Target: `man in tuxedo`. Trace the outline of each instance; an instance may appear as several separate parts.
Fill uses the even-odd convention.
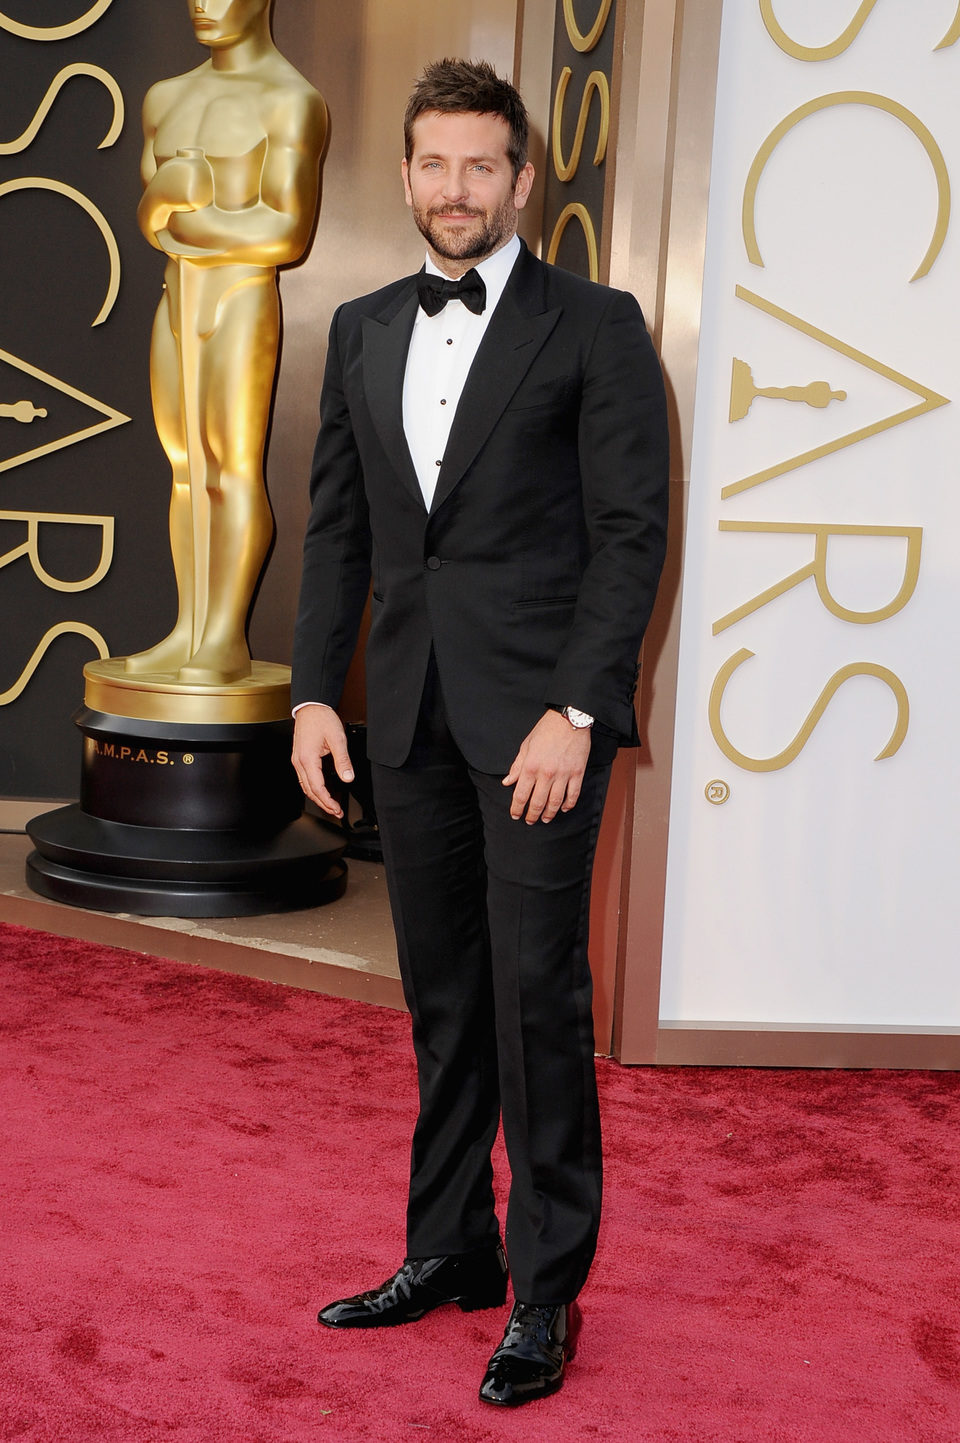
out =
[[[405,199],[428,246],[425,269],[338,309],[331,328],[294,652],[295,764],[305,793],[330,815],[341,815],[322,774],[325,755],[348,783],[353,777],[337,706],[372,578],[372,617],[367,652],[367,737],[404,989],[412,1018],[421,1105],[412,1146],[405,1262],[386,1283],[323,1308],[319,1321],[335,1329],[407,1323],[448,1302],[468,1311],[504,1303],[508,1260],[516,1303],[479,1389],[482,1400],[511,1407],[556,1391],[574,1350],[580,1315],[575,1303],[593,1258],[600,1212],[601,1162],[587,946],[590,876],[610,765],[617,746],[635,744],[636,659],[656,590],[665,545],[667,438],[661,374],[635,299],[537,261],[516,236],[518,216],[531,191],[526,114],[518,92],[483,62],[443,61],[427,67],[407,104],[403,169]],[[490,1153],[501,1113],[511,1173],[504,1251],[494,1207]]]

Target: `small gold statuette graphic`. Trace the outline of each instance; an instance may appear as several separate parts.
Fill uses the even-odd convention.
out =
[[[803,403],[818,409],[826,408],[832,400],[842,401],[846,400],[846,392],[841,390],[831,390],[828,381],[815,381],[804,386],[770,387],[759,388],[754,384],[751,367],[741,359],[733,358],[729,418],[730,423],[746,418],[755,397],[762,397]]]
[[[143,194],[137,217],[146,239],[168,257],[164,287],[151,338],[151,382],[155,423],[174,476],[168,525],[180,606],[175,627],[165,640],[121,662],[127,676],[164,677],[179,686],[220,688],[250,678],[252,666],[245,634],[246,616],[274,531],[263,476],[263,455],[278,353],[280,323],[276,268],[296,261],[307,247],[316,215],[327,114],[322,96],[280,55],[270,35],[271,0],[185,0],[197,39],[211,54],[196,70],[154,84],[144,102]]]
[[[47,414],[46,409],[35,407],[30,401],[23,400],[10,404],[0,403],[0,418],[9,418],[26,425],[37,418],[46,418]]]

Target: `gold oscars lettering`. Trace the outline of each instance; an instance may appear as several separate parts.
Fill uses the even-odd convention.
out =
[[[24,427],[30,441],[0,462],[0,474],[37,458],[74,445],[128,422],[130,418],[72,385],[1,349],[0,361],[21,373],[22,395],[0,396],[0,425]],[[41,585],[56,592],[71,593],[89,590],[107,575],[113,560],[114,517],[66,513],[0,510],[0,521],[26,524],[27,539],[0,555],[0,569],[26,558]],[[18,136],[0,141],[0,156],[24,154],[35,140],[63,88],[76,76],[89,76],[104,87],[112,100],[112,118],[98,149],[112,148],[121,133],[124,117],[124,98],[115,78],[98,65],[78,61],[56,71],[31,120]],[[101,560],[88,576],[67,582],[50,574],[39,560],[40,528],[48,523],[101,529]],[[40,190],[60,195],[88,214],[101,234],[110,264],[107,291],[91,324],[97,327],[108,318],[119,291],[121,272],[120,253],[112,227],[92,199],[60,179],[26,175],[0,185],[0,200],[17,193]],[[77,619],[60,621],[46,630],[15,680],[0,691],[0,707],[11,704],[23,694],[52,644],[62,635],[80,636],[91,643],[102,660],[110,650],[103,636],[87,623]],[[100,0],[73,21],[57,26],[29,26],[0,14],[0,27],[28,40],[42,42],[77,36],[105,14],[113,0]],[[39,403],[40,390],[50,388],[78,401],[97,414],[97,421],[67,435],[51,434],[52,419],[47,406]]]
[[[598,167],[604,162],[608,145],[611,114],[611,97],[608,79],[602,70],[593,70],[585,82],[581,97],[574,139],[569,157],[564,158],[562,146],[562,124],[568,89],[573,72],[568,64],[562,68],[558,78],[554,101],[551,129],[551,151],[554,170],[559,180],[565,183],[574,179],[579,168],[589,114],[595,97],[599,104],[599,130],[592,163]],[[592,280],[599,280],[600,260],[596,225],[586,206],[580,201],[570,201],[558,216],[547,246],[546,258],[549,263],[555,262],[564,233],[571,222],[576,221],[582,229],[587,247],[589,275]],[[573,7],[573,0],[563,0],[563,12],[566,37],[573,50],[582,54],[590,53],[600,41],[611,14],[612,0],[601,0],[593,23],[586,33],[580,31]]]
[[[123,662],[130,677],[166,676],[182,686],[222,687],[249,677],[252,668],[245,632],[250,602],[272,538],[273,522],[263,480],[263,456],[278,350],[280,320],[276,270],[302,256],[314,226],[327,115],[321,95],[279,54],[270,35],[270,0],[186,0],[196,37],[211,53],[199,68],[153,85],[144,102],[143,194],[137,217],[145,237],[169,258],[152,337],[151,380],[156,427],[172,469],[170,537],[179,603],[177,620],[168,637]]]
[[[763,535],[808,534],[814,541],[813,559],[719,618],[712,627],[716,636],[808,581],[813,581],[822,606],[847,624],[874,625],[889,619],[909,604],[920,578],[922,526],[791,522],[723,519],[719,531]],[[748,173],[743,193],[742,228],[747,259],[761,269],[764,263],[757,235],[758,189],[766,167],[784,136],[810,115],[848,105],[871,107],[895,117],[916,136],[933,171],[937,190],[937,208],[932,237],[908,283],[923,281],[942,251],[950,220],[950,182],[941,147],[919,117],[895,99],[867,91],[851,90],[820,95],[788,114],[761,143]],[[826,350],[896,384],[911,395],[911,403],[889,415],[722,486],[724,501],[830,454],[835,454],[948,403],[948,398],[745,287],[736,286],[736,296],[742,302],[821,344]],[[795,762],[838,689],[855,676],[872,676],[883,683],[896,701],[896,715],[892,732],[876,756],[877,761],[894,755],[907,735],[910,702],[902,680],[889,668],[866,661],[851,662],[829,677],[791,741],[773,756],[758,758],[747,755],[726,735],[721,714],[726,687],[754,653],[743,646],[723,663],[714,680],[708,703],[709,724],[718,747],[731,762],[746,770],[771,773]],[[868,546],[872,540],[898,538],[907,546],[898,588],[885,604],[864,611],[846,607],[837,599],[826,577],[831,537],[858,537]],[[729,423],[744,423],[756,398],[803,403],[822,410],[846,399],[846,393],[822,379],[784,386],[757,386],[750,363],[734,356],[732,364]],[[832,42],[816,47],[804,47],[785,32],[776,16],[774,0],[759,0],[761,16],[771,38],[784,53],[807,64],[834,58],[852,46],[872,13],[875,0],[863,0],[849,24]],[[954,21],[936,49],[947,49],[960,39],[960,7]]]

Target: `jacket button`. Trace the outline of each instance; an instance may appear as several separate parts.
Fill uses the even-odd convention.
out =
[[[442,566],[442,560],[433,554],[426,559],[426,567],[432,571],[438,571]]]

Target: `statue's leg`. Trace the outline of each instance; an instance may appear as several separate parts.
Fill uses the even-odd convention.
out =
[[[193,527],[187,452],[182,406],[178,344],[172,328],[169,307],[169,292],[165,291],[156,315],[152,336],[150,364],[151,388],[156,429],[172,469],[172,487],[169,517],[169,530],[178,597],[178,618],[173,631],[163,640],[149,649],[125,658],[125,670],[136,673],[175,672],[190,656],[194,590]]]
[[[204,344],[201,367],[201,414],[210,457],[207,485],[210,505],[210,537],[206,616],[199,647],[178,672],[179,681],[215,685],[240,679],[250,673],[250,655],[246,639],[246,621],[252,598],[273,534],[273,519],[263,480],[263,456],[279,343],[279,301],[273,275],[245,283],[223,299],[216,331]]]

